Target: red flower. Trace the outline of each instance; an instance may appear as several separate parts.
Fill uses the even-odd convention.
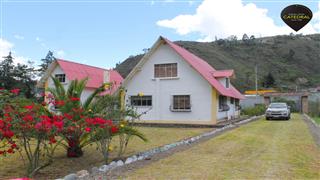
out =
[[[27,105],[29,106],[24,106],[24,108],[29,110],[33,109],[34,106],[32,105]]]
[[[7,150],[8,153],[13,154],[14,153],[13,148],[12,150],[11,148]]]
[[[91,130],[91,128],[87,127],[85,129],[86,132],[90,132]]]
[[[111,129],[111,131],[113,134],[118,132],[118,128],[116,126],[112,126]]]
[[[55,138],[53,137],[51,137],[49,141],[50,141],[49,144],[53,144],[57,142]]]
[[[10,138],[14,136],[14,134],[11,130],[7,130],[3,132],[3,136],[7,138]]]
[[[4,121],[0,119],[0,129],[1,129],[5,126]]]
[[[71,97],[70,100],[73,101],[80,101],[80,98],[76,97]]]
[[[46,106],[48,104],[46,102],[42,102],[41,104],[42,106]]]
[[[57,100],[53,103],[57,106],[64,106],[65,104],[65,102],[61,100],[62,101]]]
[[[0,155],[6,153],[4,151],[0,151]]]
[[[16,95],[18,95],[20,91],[20,89],[16,89],[18,88],[10,90],[10,92]]]
[[[4,88],[0,87],[0,91],[6,89]]]
[[[23,119],[25,122],[29,122],[27,121],[32,122],[33,120],[33,116],[29,115],[27,115],[23,117]]]
[[[17,146],[14,142],[11,146],[12,149],[15,149]]]
[[[54,125],[57,129],[61,130],[63,127],[63,123],[64,125],[63,121],[56,121],[52,123],[54,124]]]

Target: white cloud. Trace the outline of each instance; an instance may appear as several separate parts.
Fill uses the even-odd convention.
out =
[[[10,42],[0,38],[0,59],[2,59],[2,57],[7,56],[12,49],[14,45],[14,44]]]
[[[58,50],[54,52],[56,53],[58,57],[64,57],[66,53],[62,50]]]
[[[224,38],[231,35],[235,35],[241,38],[244,33],[257,36],[269,36],[279,34],[288,34],[294,31],[289,27],[285,25],[281,26],[276,25],[272,18],[267,15],[268,10],[258,7],[253,3],[243,4],[242,0],[230,0],[226,1],[214,0],[204,0],[198,7],[195,14],[190,14],[178,15],[172,19],[158,20],[157,25],[173,29],[180,35],[186,35],[192,33],[198,33],[202,36],[201,41],[210,41],[214,40],[216,35],[219,38]],[[316,33],[315,25],[309,24],[297,33],[305,34]]]
[[[16,39],[21,40],[25,39],[23,38],[25,37],[18,34],[15,34],[14,37]]]
[[[318,10],[315,14],[314,12],[313,18],[315,19],[316,23],[315,22],[314,26],[319,32],[320,30],[320,2],[319,0],[318,6]]]
[[[22,56],[17,55],[15,51],[13,50],[14,44],[4,39],[0,39],[0,61],[4,60],[3,59],[3,57],[8,56],[9,52],[12,52],[12,55],[14,59],[14,63],[16,64],[19,63],[26,64],[27,60],[28,59]]]
[[[36,37],[35,40],[39,42],[42,41],[43,41],[40,37]]]

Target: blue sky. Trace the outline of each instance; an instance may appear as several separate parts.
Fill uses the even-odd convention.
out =
[[[96,66],[108,68],[114,67],[116,63],[122,61],[131,55],[142,53],[142,49],[150,47],[158,37],[162,35],[172,40],[187,40],[210,41],[216,36],[220,38],[235,34],[239,37],[243,32],[252,31],[247,33],[262,36],[294,32],[286,27],[280,18],[280,13],[283,8],[294,3],[286,1],[251,1],[229,0],[232,11],[238,11],[233,9],[242,9],[238,13],[248,12],[248,16],[259,17],[261,19],[254,18],[252,23],[274,20],[269,31],[253,27],[246,29],[229,26],[231,23],[227,16],[235,16],[235,13],[229,13],[225,2],[213,0],[199,1],[176,1],[172,0],[160,1],[121,1],[113,1],[103,0],[91,2],[87,1],[83,2],[68,0],[53,1],[48,0],[36,1],[24,1],[2,0],[2,26],[2,43],[0,51],[1,56],[9,50],[13,51],[19,62],[29,60],[39,63],[39,60],[45,56],[48,50],[53,50],[56,57],[62,58]],[[315,13],[319,11],[319,1],[294,1],[309,7]],[[320,32],[320,14],[318,19],[312,20],[313,27],[309,27],[305,33]],[[224,9],[220,14],[225,13],[226,20],[217,17],[217,13],[211,13],[210,5],[215,12],[219,9]],[[175,18],[180,15],[188,15],[181,18]],[[263,9],[268,9],[264,16]],[[246,21],[243,26],[248,26]],[[255,5],[249,7],[248,4]]]

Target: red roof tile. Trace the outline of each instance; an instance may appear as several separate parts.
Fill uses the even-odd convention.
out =
[[[174,50],[189,64],[205,79],[221,94],[225,96],[232,97],[239,99],[244,99],[244,96],[236,89],[232,86],[229,88],[224,87],[213,75],[213,74],[218,71],[216,70],[210,65],[205,61],[199,57],[195,55],[183,48],[177,45],[169,40],[165,38],[161,37],[170,47]],[[230,72],[226,73],[222,73],[225,74],[229,74]]]
[[[70,80],[89,78],[86,87],[89,88],[97,88],[101,86],[104,82],[104,72],[108,70],[110,74],[110,78],[109,82],[110,82],[114,83],[112,91],[113,92],[120,86],[123,79],[119,73],[117,71],[113,70],[109,70],[97,67],[82,64],[74,62],[64,60],[60,59],[57,59],[57,62],[66,75],[69,81]]]

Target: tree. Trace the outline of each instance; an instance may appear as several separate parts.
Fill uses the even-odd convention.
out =
[[[243,33],[242,41],[247,42],[249,39],[248,35],[245,33],[244,35]]]
[[[8,56],[2,57],[4,58],[2,62],[0,64],[0,86],[6,89],[10,89],[14,88],[15,84],[16,84],[16,80],[14,78],[14,67],[15,67],[13,63],[13,58],[11,52],[9,52]]]
[[[68,144],[64,146],[67,150],[67,157],[81,157],[83,154],[83,147],[89,144],[87,140],[86,135],[83,131],[79,125],[83,121],[83,117],[89,110],[89,105],[93,102],[94,98],[104,91],[107,84],[104,84],[93,92],[86,100],[83,104],[80,102],[80,98],[86,86],[88,78],[81,80],[72,80],[69,85],[67,90],[65,90],[64,86],[57,78],[51,77],[54,83],[54,88],[50,88],[46,89],[52,97],[48,95],[49,103],[53,106],[57,107],[57,114],[60,114],[70,116],[71,121],[70,122],[74,123],[74,127],[72,131],[62,134],[63,138]]]
[[[39,72],[39,76],[42,76],[52,62],[56,59],[53,54],[53,52],[49,50],[45,58],[40,60],[42,61],[42,64],[38,65],[40,66]]]
[[[274,87],[275,83],[275,80],[272,74],[269,72],[264,78],[263,83],[263,87],[267,88]]]

